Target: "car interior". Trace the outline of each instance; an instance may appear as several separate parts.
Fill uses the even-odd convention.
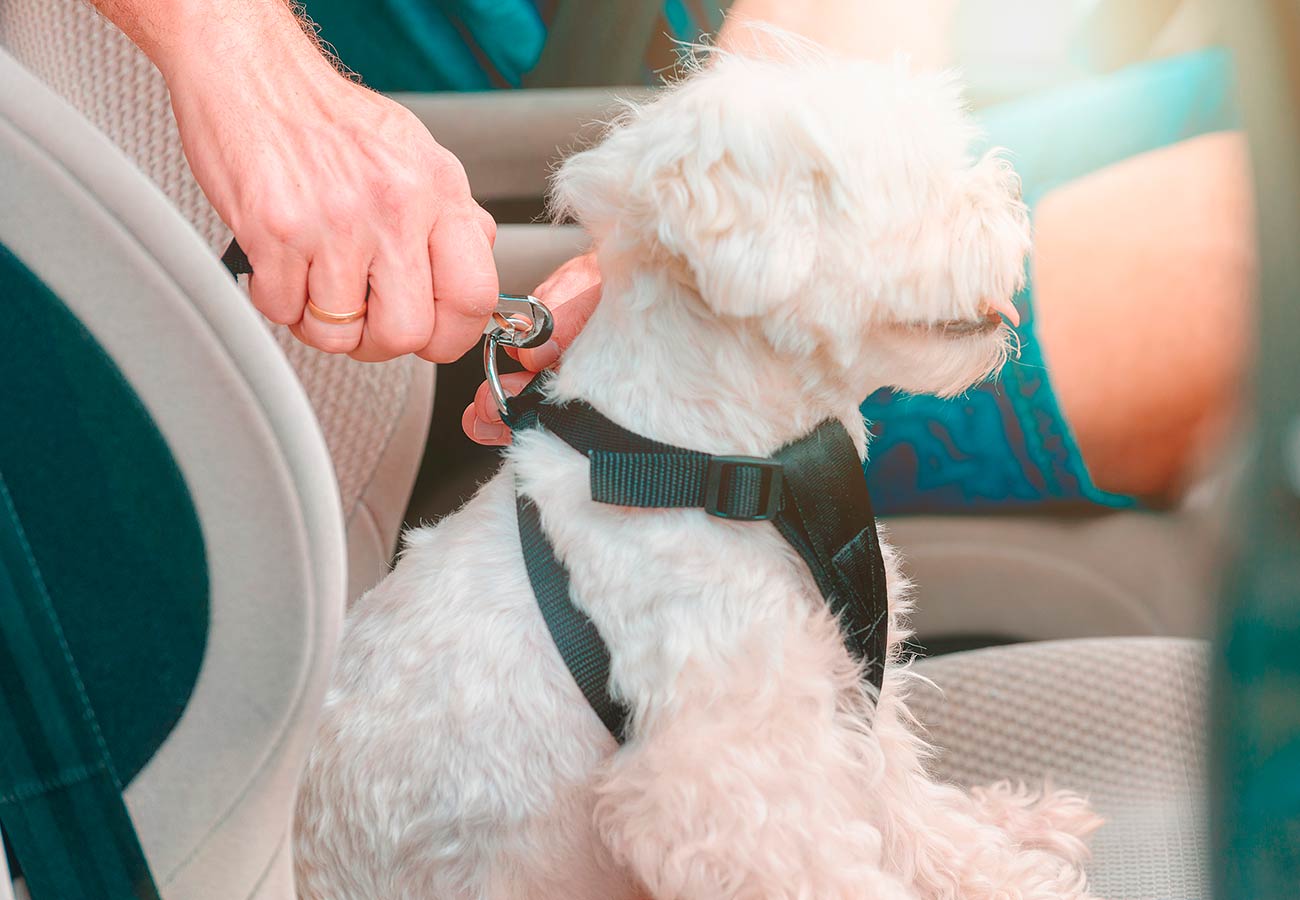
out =
[[[84,406],[67,424],[51,413],[39,436],[68,474],[55,482],[20,461],[12,448],[35,433],[0,440],[0,463],[18,507],[40,503],[52,527],[95,511],[105,553],[161,572],[155,594],[141,598],[125,567],[56,609],[119,767],[127,807],[150,871],[165,898],[287,900],[294,896],[289,831],[295,790],[348,604],[382,577],[394,553],[399,523],[429,522],[456,509],[496,467],[497,451],[472,445],[459,431],[460,414],[483,376],[477,353],[413,383],[355,511],[345,517],[322,433],[294,371],[210,246],[109,137],[35,75],[11,48],[0,48],[0,279],[27,315],[66,319],[59,355],[117,385],[107,400],[65,386]],[[1214,757],[1207,735],[1213,669],[1209,644],[1221,623],[1226,579],[1243,557],[1235,524],[1254,509],[1252,448],[1268,437],[1279,410],[1262,407],[1276,393],[1262,387],[1254,421],[1177,504],[1165,509],[895,517],[884,522],[917,588],[917,669],[934,684],[915,697],[915,712],[939,748],[935,769],[959,785],[1049,777],[1088,795],[1108,822],[1094,838],[1091,872],[1098,895],[1136,900],[1209,897],[1217,875],[1207,785]],[[496,250],[503,291],[527,294],[552,268],[586,248],[577,226],[544,222],[547,177],[560,157],[592,140],[620,102],[650,89],[613,87],[398,96],[465,165],[477,199],[501,221]],[[976,105],[1096,71],[1223,40],[1194,4],[1159,4],[1167,13],[1116,32],[1101,15],[1068,40],[1091,51],[1088,63],[1035,64],[1036,46],[1016,56],[981,30],[991,0],[969,3],[963,50]],[[60,397],[20,351],[1,367],[9,395]],[[1292,133],[1255,127],[1248,117],[1257,156],[1294,179]],[[176,495],[141,525],[140,486],[165,482]],[[1252,86],[1286,82],[1266,54],[1241,72]],[[44,764],[0,750],[13,777],[42,778]],[[4,818],[9,863],[37,837]],[[1300,212],[1280,190],[1260,212],[1293,222]],[[26,888],[0,868],[0,900],[27,896]],[[151,690],[180,713],[142,714]],[[1295,272],[1270,276],[1265,246],[1264,300]],[[1261,12],[1250,39],[1268,43],[1271,32]],[[1293,95],[1275,98],[1295,126]],[[1287,370],[1263,363],[1261,385]],[[0,808],[24,802],[18,793],[0,797]],[[81,481],[98,485],[89,495],[70,489]],[[1104,5],[1120,16],[1133,4]]]

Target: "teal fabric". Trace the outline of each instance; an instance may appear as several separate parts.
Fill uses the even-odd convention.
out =
[[[71,814],[88,816],[110,788],[129,783],[156,751],[181,716],[197,678],[206,645],[209,612],[206,556],[201,529],[187,489],[167,446],[144,407],[108,357],[62,302],[4,247],[0,245],[0,302],[13,336],[0,360],[0,476],[5,487],[0,516],[30,550],[29,574],[9,564],[10,582],[23,577],[42,585],[40,601],[46,604],[81,682],[106,761],[99,769],[81,746],[77,755],[53,756],[27,742],[0,741],[0,796],[25,798],[26,807],[0,803],[0,820],[10,837],[54,825],[25,819],[32,797],[45,797],[49,817],[58,804]],[[0,653],[0,664],[23,680],[41,675],[25,652],[37,645],[13,630],[31,619],[31,585],[23,589],[25,620],[14,613],[18,586],[11,590]],[[12,726],[16,699],[6,692],[10,712],[0,714]],[[40,660],[58,660],[43,649]]]
[[[322,40],[334,49],[345,66],[358,73],[369,86],[382,91],[469,91],[519,85],[523,75],[539,59],[546,32],[537,7],[529,0],[377,0],[371,3],[358,3],[353,0],[311,0],[305,9],[318,28]]]
[[[305,0],[304,9],[319,30],[320,37],[367,85],[384,92],[476,91],[497,88],[518,88],[543,55],[549,28],[561,3],[579,0],[375,0],[366,4],[348,0]],[[662,10],[655,33],[633,37],[641,45],[633,52],[642,54],[651,43],[667,46],[670,40],[691,41],[721,26],[723,4],[712,0],[635,0],[659,5]],[[643,71],[646,81],[655,80],[657,68],[671,64],[671,58],[648,59]],[[591,34],[592,41],[628,37]]]
[[[0,818],[9,848],[34,900],[110,900],[159,897],[122,796],[122,786],[76,664],[4,480],[0,476]]]
[[[875,433],[867,473],[881,514],[983,511],[1068,505],[1134,506],[1134,499],[1102,491],[1093,483],[1053,393],[1050,378],[1035,332],[1032,282],[1014,299],[1021,316],[1021,356],[1007,365],[998,379],[952,401],[881,391],[861,406]],[[1143,65],[982,111],[980,118],[989,146],[1006,147],[1023,181],[1024,198],[1032,210],[1051,189],[1124,159],[1203,134],[1239,127],[1231,62],[1227,52],[1215,50]]]

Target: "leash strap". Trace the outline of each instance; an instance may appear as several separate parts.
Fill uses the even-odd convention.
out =
[[[861,464],[852,440],[839,422],[828,421],[803,438],[781,449],[770,459],[741,456],[714,456],[647,439],[619,426],[585,403],[543,404],[540,377],[510,401],[505,420],[515,432],[542,426],[591,459],[591,497],[598,502],[642,508],[700,508],[717,517],[746,521],[770,521],[803,558],[828,605],[840,621],[846,644],[863,666],[866,680],[880,691],[887,640],[887,585],[875,520]],[[519,494],[518,515],[520,536],[530,580],[557,648],[597,715],[620,743],[625,740],[628,709],[609,695],[609,654],[595,626],[571,601],[568,576],[544,533],[534,504]]]
[[[0,819],[34,900],[158,900],[159,896],[125,804],[121,785],[57,615],[6,488],[0,476]]]

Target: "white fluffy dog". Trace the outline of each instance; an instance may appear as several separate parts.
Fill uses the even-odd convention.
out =
[[[1098,822],[1078,796],[997,786],[971,793],[932,780],[904,704],[912,678],[901,659],[908,585],[887,547],[891,599],[890,662],[879,698],[872,697],[806,567],[770,523],[727,522],[698,510],[627,509],[591,501],[586,458],[538,428],[519,435],[501,472],[452,518],[410,534],[397,570],[354,607],[298,809],[296,856],[300,894],[321,900],[444,898],[895,900],[929,898],[1085,898],[1084,837]],[[998,317],[1021,282],[1029,229],[1014,173],[999,157],[970,158],[973,131],[951,77],[910,75],[905,66],[830,59],[805,49],[786,62],[721,55],[649,106],[628,110],[599,146],[568,159],[554,181],[558,199],[595,237],[604,284],[603,302],[549,386],[554,399],[580,398],[642,436],[710,453],[766,456],[835,416],[866,451],[859,401],[881,385],[947,395],[966,389],[1002,364],[1009,332]],[[583,697],[554,646],[525,573],[515,519],[515,486],[535,500],[558,557],[571,571],[573,601],[592,618],[611,651],[613,692],[633,710],[630,742],[619,749]]]

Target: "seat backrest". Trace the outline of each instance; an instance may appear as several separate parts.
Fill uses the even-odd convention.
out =
[[[293,898],[289,836],[294,790],[327,681],[344,606],[346,549],[337,486],[318,424],[284,356],[198,234],[112,143],[15,61],[0,51],[0,241],[14,282],[0,288],[38,298],[54,317],[78,323],[80,344],[103,356],[107,381],[119,380],[142,420],[159,435],[160,462],[141,472],[142,462],[117,453],[128,427],[96,416],[91,400],[72,417],[102,442],[25,469],[34,474],[64,465],[72,478],[87,458],[105,466],[105,482],[121,474],[139,486],[139,501],[106,511],[91,497],[80,510],[63,490],[50,510],[28,489],[19,522],[54,521],[44,539],[66,558],[95,559],[94,545],[133,536],[112,526],[147,508],[169,485],[188,495],[176,508],[192,510],[196,539],[167,521],[136,526],[164,550],[154,560],[203,586],[201,637],[185,705],[164,715],[150,709],[108,708],[113,691],[99,688],[140,662],[131,652],[134,634],[151,631],[177,597],[63,593],[53,603],[114,761],[123,771],[125,805],[163,898]],[[149,750],[130,761],[112,737],[143,717],[169,726]],[[0,391],[0,426],[19,436],[38,417],[16,392]],[[62,376],[75,369],[49,335],[26,333],[12,338],[50,351],[28,355]],[[106,621],[118,624],[120,644],[78,635],[77,631]],[[55,559],[36,547],[36,563]]]

